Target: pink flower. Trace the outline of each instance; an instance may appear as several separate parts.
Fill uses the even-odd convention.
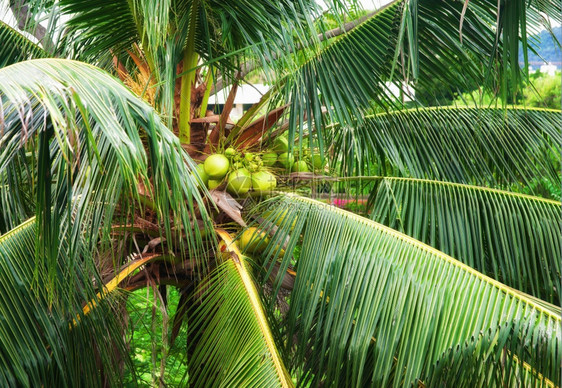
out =
[[[333,203],[334,206],[342,208],[351,201],[347,200],[341,199],[334,199],[332,203]]]
[[[337,199],[333,199],[332,202],[333,205],[340,208],[345,208],[346,205],[353,204],[362,205],[366,204],[367,201],[366,200],[362,200],[360,199],[356,201],[357,200]]]

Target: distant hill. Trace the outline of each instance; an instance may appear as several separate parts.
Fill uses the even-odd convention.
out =
[[[538,55],[529,50],[528,58],[529,64],[536,66],[542,64],[545,60],[561,67],[562,63],[562,53],[560,49],[554,41],[549,32],[543,30],[540,34],[530,37],[529,42],[530,45],[535,47]],[[553,29],[554,34],[560,43],[562,43],[562,26]],[[524,61],[523,52],[520,51],[519,60],[522,64]]]

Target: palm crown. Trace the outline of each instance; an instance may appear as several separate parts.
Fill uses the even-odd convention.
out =
[[[170,334],[165,327],[162,348],[182,347],[188,364],[184,382],[196,386],[411,386],[559,385],[562,356],[560,307],[560,198],[547,198],[533,184],[537,179],[560,185],[560,111],[509,106],[526,75],[518,63],[519,50],[528,50],[527,35],[561,20],[559,2],[395,0],[373,12],[358,12],[355,4],[334,0],[322,8],[314,1],[222,1],[200,0],[133,1],[34,0],[7,2],[19,22],[19,31],[0,21],[0,279],[0,386],[90,386],[123,384],[123,370],[136,373],[126,343],[125,299],[130,291],[151,286],[165,307],[174,309]],[[390,83],[441,93],[432,86],[436,77],[453,90],[479,89],[501,98],[496,106],[428,107],[389,93]],[[309,198],[327,184],[369,195],[367,213],[360,216]],[[220,177],[211,191],[204,171],[195,164],[228,149],[231,175],[248,168],[249,190],[232,189],[230,179]],[[235,123],[229,117],[238,86],[256,73],[271,84],[270,90]],[[209,112],[209,96],[230,88],[222,113]],[[271,150],[288,151],[284,166],[261,167]],[[278,188],[264,199],[257,173],[274,178]],[[165,289],[172,287],[180,290],[179,306],[168,306]],[[174,343],[180,331],[187,332],[187,345]],[[293,156],[303,162],[290,173]]]

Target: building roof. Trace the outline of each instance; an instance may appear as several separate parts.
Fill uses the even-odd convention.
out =
[[[234,104],[253,104],[259,101],[263,95],[269,90],[269,86],[262,84],[243,84],[238,86],[238,90],[235,97]],[[220,91],[214,95],[210,96],[208,104],[212,105],[219,104],[224,104],[227,98],[231,88],[230,86]]]
[[[264,94],[268,91],[270,87],[264,84],[244,84],[239,85],[237,93],[235,97],[234,104],[254,104],[258,102]],[[219,105],[225,104],[225,102],[231,89],[230,86],[210,97],[208,103],[212,105],[220,104]],[[400,86],[393,83],[387,82],[386,84],[387,88],[386,93],[389,95],[400,96]],[[408,85],[403,85],[404,99],[406,101],[411,101],[415,93],[412,87]]]

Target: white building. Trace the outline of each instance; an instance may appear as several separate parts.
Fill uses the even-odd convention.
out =
[[[268,91],[270,87],[264,84],[240,84],[238,88],[234,101],[234,105],[230,115],[233,121],[237,121],[243,114],[246,110],[259,101],[264,94]],[[393,95],[399,98],[404,102],[412,101],[415,95],[414,89],[410,85],[402,84],[402,90],[400,90],[400,86],[394,83],[386,82],[386,92],[388,96]],[[227,99],[231,89],[229,85],[228,87],[209,97],[208,105],[224,105]]]
[[[265,93],[269,90],[269,86],[264,84],[240,84],[238,88],[234,101],[234,105],[230,115],[233,120],[237,121],[250,106],[258,102]],[[231,88],[230,86],[214,95],[209,98],[208,105],[224,105],[228,97]]]

